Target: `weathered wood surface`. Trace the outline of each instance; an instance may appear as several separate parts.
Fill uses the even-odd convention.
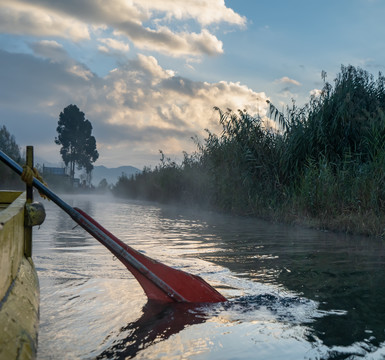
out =
[[[31,258],[26,258],[24,254],[24,216],[25,194],[20,192],[8,192],[0,191],[0,316],[0,359],[34,359],[36,355],[39,308],[39,286],[36,271]]]

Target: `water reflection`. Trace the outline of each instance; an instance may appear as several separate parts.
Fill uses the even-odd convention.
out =
[[[87,233],[76,224],[73,221],[66,213],[63,212],[58,216],[55,230],[52,234],[52,238],[54,241],[54,246],[60,251],[64,252],[71,251],[70,249],[85,246],[90,246],[94,244],[93,240],[89,241],[90,239]],[[93,209],[92,205],[90,201],[85,201],[87,202],[83,202],[83,206],[86,212],[88,212],[92,217]],[[73,201],[69,201],[71,206]]]
[[[225,334],[232,334],[237,337],[238,325],[249,323],[269,325],[273,330],[289,334],[295,343],[299,340],[305,342],[315,341],[309,328],[303,325],[311,322],[317,311],[317,303],[297,296],[283,295],[265,293],[259,295],[242,297],[229,302],[214,304],[165,304],[149,301],[143,308],[141,317],[120,329],[117,335],[114,331],[105,338],[115,337],[113,344],[96,357],[100,359],[128,359],[136,357],[139,353],[151,347],[153,358],[157,358],[166,349],[172,348],[175,338],[163,346],[159,346],[159,342],[167,341],[170,337],[193,325],[201,325],[196,330],[188,329],[198,335],[200,330],[207,331],[202,325],[207,321],[225,330]],[[210,351],[210,338],[203,337],[195,341],[200,345],[196,348],[190,348],[187,352],[192,356]],[[177,358],[182,355],[179,349],[175,348],[167,354],[172,358]],[[221,352],[221,358],[226,359],[225,352]],[[325,316],[325,313],[320,313],[316,316]],[[185,351],[182,357],[188,358]],[[157,351],[152,348],[161,348]]]
[[[142,316],[137,320],[128,324],[119,330],[119,340],[114,341],[114,344],[109,348],[103,351],[96,359],[127,359],[134,358],[138,352],[158,342],[166,340],[171,336],[180,332],[186,327],[190,325],[202,323],[206,320],[205,314],[201,306],[192,304],[184,304],[180,303],[168,304],[151,301],[148,301],[142,310]]]

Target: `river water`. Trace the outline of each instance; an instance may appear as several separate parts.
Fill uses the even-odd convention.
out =
[[[40,280],[41,296],[38,359],[253,359],[385,359],[385,243],[380,240],[329,233],[295,227],[272,224],[261,220],[235,217],[207,212],[106,197],[81,195],[74,198],[62,196],[70,205],[80,207],[127,244],[168,265],[199,275],[230,300],[226,303],[203,305],[168,304],[164,305],[148,302],[139,284],[127,270],[107,249],[74,223],[71,218],[51,202],[44,201],[47,217],[43,225],[34,231],[33,256]]]

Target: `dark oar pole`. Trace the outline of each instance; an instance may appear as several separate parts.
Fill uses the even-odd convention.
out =
[[[129,253],[122,243],[121,244],[111,235],[91,218],[82,214],[66,203],[37,179],[33,177],[33,186],[45,195],[63,210],[76,222],[94,237],[107,247],[118,258],[131,266],[148,280],[155,284],[167,296],[170,301],[182,302],[199,301],[190,299],[200,299],[199,296],[188,299],[173,287],[167,283],[167,277],[163,277],[166,281],[152,271],[134,256]],[[202,291],[206,287],[207,292],[200,302],[217,302],[226,300],[223,296],[201,279],[195,279],[191,276],[189,277],[191,284],[184,284],[187,288],[191,285],[189,291],[185,294],[191,294],[191,289],[195,284],[197,292]],[[17,173],[21,175],[23,171],[22,167],[0,150],[0,159]],[[183,288],[176,287],[183,291]],[[153,264],[148,263],[150,267]],[[156,271],[154,266],[152,269]]]
[[[141,273],[153,282],[167,294],[172,300],[179,302],[186,302],[186,299],[181,295],[171,288],[165,282],[159,278],[144,266],[131,255],[126,252],[123,248],[113,241],[102,231],[95,226],[77,211],[61,199],[54,193],[38,180],[34,177],[32,185],[45,195],[69,215],[76,222],[93,236],[102,240],[111,250],[115,254],[123,258]],[[8,165],[16,172],[21,175],[23,171],[22,167],[0,150],[0,158],[4,163]]]
[[[32,257],[32,227],[30,226],[25,226],[24,233],[25,240],[24,249],[25,255],[28,257]],[[26,162],[29,167],[33,168],[34,164],[34,160],[33,147],[31,146],[27,146],[26,149]],[[33,187],[28,184],[26,186],[26,202],[28,203],[32,203],[33,201]],[[27,217],[27,211],[24,216]]]

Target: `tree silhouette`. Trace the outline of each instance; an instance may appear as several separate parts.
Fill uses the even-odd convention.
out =
[[[83,168],[86,170],[87,178],[90,182],[90,178],[93,167],[92,163],[98,159],[99,155],[96,149],[96,139],[91,135],[92,131],[92,126],[89,120],[85,119],[85,114],[79,110],[78,106],[70,104],[60,113],[57,130],[59,136],[55,138],[55,143],[62,146],[60,150],[60,153],[66,166],[69,166],[71,179],[74,178],[76,163],[79,170]]]

